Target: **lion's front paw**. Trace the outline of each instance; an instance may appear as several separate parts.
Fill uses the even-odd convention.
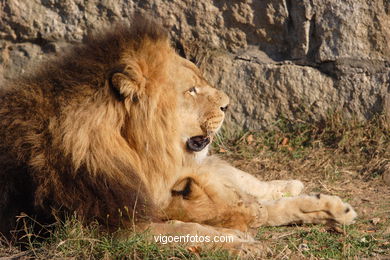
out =
[[[338,223],[348,225],[354,223],[354,220],[357,216],[357,214],[350,204],[343,202],[340,197],[321,194],[317,194],[316,196],[315,194],[316,199],[320,200],[322,205],[324,206],[323,211],[330,215],[331,219]]]
[[[270,188],[266,196],[264,196],[259,200],[276,200],[285,197],[291,197],[296,196],[300,194],[304,188],[304,184],[301,181],[297,180],[275,180],[268,182],[270,186]]]
[[[332,222],[336,222],[342,224],[352,224],[357,215],[353,208],[348,203],[344,203],[339,197],[320,194],[315,195],[303,195],[294,197],[282,198],[278,200],[263,202],[268,212],[268,219],[266,223],[267,225],[276,226],[297,223],[301,224],[305,223],[324,224]]]
[[[304,187],[304,185],[301,181],[297,180],[291,180],[287,182],[285,188],[281,191],[284,193],[284,197],[287,196],[295,196],[299,195],[302,191]]]

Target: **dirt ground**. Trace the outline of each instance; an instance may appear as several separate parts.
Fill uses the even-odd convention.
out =
[[[352,205],[358,214],[357,222],[350,227],[317,226],[313,225],[285,227],[265,228],[260,230],[258,237],[270,246],[269,259],[390,259],[390,186],[383,180],[383,172],[378,175],[359,161],[354,161],[349,152],[343,156],[334,149],[308,149],[295,156],[293,149],[286,149],[286,152],[268,152],[260,148],[258,155],[252,150],[244,152],[237,156],[237,150],[233,151],[223,148],[218,152],[238,168],[251,173],[262,180],[289,179],[300,179],[305,185],[304,193],[320,193],[337,195]],[[334,241],[341,243],[333,249]]]

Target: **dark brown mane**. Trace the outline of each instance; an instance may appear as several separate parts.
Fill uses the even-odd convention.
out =
[[[28,80],[36,80],[39,82],[44,78],[48,80],[50,84],[59,88],[85,84],[97,88],[103,87],[109,73],[120,65],[119,63],[124,51],[129,50],[137,52],[145,40],[149,40],[153,42],[164,41],[168,40],[168,34],[165,29],[151,19],[138,16],[130,21],[130,25],[123,22],[119,22],[115,25],[101,30],[89,33],[83,41],[83,43],[72,48],[64,55],[57,60],[52,60],[40,67],[40,71],[34,71],[34,77],[28,76]],[[57,81],[61,78],[61,82]]]
[[[16,215],[23,212],[36,217],[51,216],[51,209],[71,213],[76,212],[84,220],[96,219],[109,228],[132,225],[134,221],[141,221],[154,218],[155,208],[144,179],[131,163],[131,148],[121,134],[126,118],[123,104],[107,95],[107,83],[111,71],[121,65],[122,55],[127,55],[127,61],[139,56],[139,52],[145,42],[154,43],[161,41],[168,42],[168,35],[162,27],[149,19],[137,18],[131,21],[131,26],[121,23],[108,30],[90,35],[85,39],[85,43],[73,48],[57,60],[51,60],[30,75],[10,83],[11,87],[0,92],[0,232],[7,234],[14,227]]]

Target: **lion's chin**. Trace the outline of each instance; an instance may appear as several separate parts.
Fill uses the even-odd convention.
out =
[[[198,135],[200,136],[194,136],[188,139],[186,143],[187,147],[188,150],[192,152],[199,152],[203,150],[210,142],[210,137],[206,136]]]

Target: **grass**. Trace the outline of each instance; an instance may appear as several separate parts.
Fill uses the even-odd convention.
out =
[[[41,239],[36,233],[32,233],[27,228],[24,241],[22,245],[25,249],[26,256],[38,259],[61,259],[65,258],[88,259],[198,259],[205,256],[210,259],[229,259],[228,252],[221,250],[217,250],[206,252],[196,251],[196,248],[187,248],[179,245],[173,246],[162,246],[151,239],[147,232],[143,233],[131,233],[124,239],[120,230],[116,233],[110,234],[100,231],[98,223],[92,223],[88,225],[84,225],[74,216],[70,216],[63,222],[58,222],[54,227],[42,227],[48,235],[46,239]],[[5,246],[5,242],[0,249],[0,256],[18,255],[21,254],[17,248],[11,245]],[[26,216],[26,221],[31,223],[31,219]]]
[[[319,123],[314,123],[303,120],[290,121],[282,116],[270,129],[259,132],[223,130],[220,136],[216,138],[212,151],[240,168],[252,173],[264,180],[297,178],[304,181],[306,188],[305,193],[316,192],[329,193],[340,196],[355,207],[359,215],[356,224],[350,226],[334,227],[318,225],[275,227],[263,227],[259,229],[256,238],[270,248],[268,255],[268,259],[354,259],[390,256],[390,190],[380,178],[390,167],[390,122],[380,115],[365,123],[352,119],[345,119],[336,114]],[[57,223],[56,227],[48,229],[48,238],[38,240],[25,225],[27,233],[25,247],[28,251],[20,251],[20,247],[9,244],[4,239],[0,244],[0,256],[18,256],[44,259],[53,258],[101,259],[226,259],[230,256],[224,251],[202,251],[197,249],[175,246],[162,246],[145,238],[146,234],[134,233],[125,239],[118,239],[115,234],[108,234],[100,231],[98,225],[93,223],[84,227],[76,218],[71,217],[62,223]]]
[[[291,162],[313,161],[315,154],[320,161],[327,158],[331,159],[334,169],[328,173],[328,177],[337,179],[339,174],[337,168],[351,167],[369,177],[380,177],[390,162],[390,122],[383,116],[378,116],[367,122],[343,118],[337,113],[318,123],[312,123],[300,120],[292,121],[282,117],[268,130],[260,132],[222,130],[222,135],[226,138],[218,138],[214,144],[215,152],[232,160],[252,160],[259,157],[268,158],[272,161],[281,160]]]
[[[382,237],[372,234],[363,232],[356,226],[345,226],[340,229],[336,229],[321,225],[308,226],[280,227],[265,227],[260,229],[257,239],[266,241],[274,248],[273,259],[280,257],[289,257],[320,259],[352,259],[358,257],[360,258],[377,256],[378,254],[389,252],[389,245],[385,242],[386,237]]]

